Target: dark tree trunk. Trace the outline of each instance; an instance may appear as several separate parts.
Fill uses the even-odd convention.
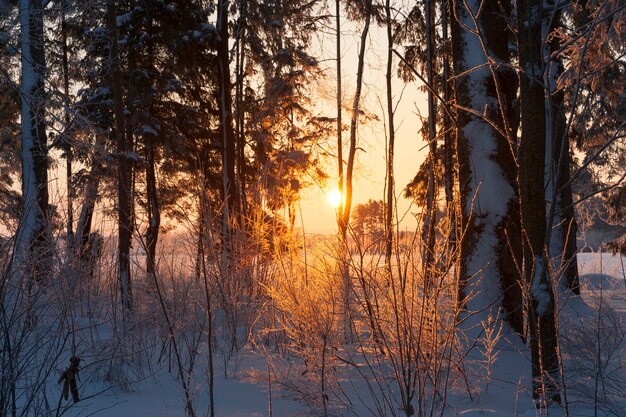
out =
[[[146,180],[147,202],[148,226],[146,232],[146,244],[147,248],[146,261],[146,272],[149,277],[153,277],[156,272],[156,250],[158,241],[160,224],[161,219],[160,214],[155,167],[154,145],[152,144],[150,139],[145,139],[146,166]]]
[[[217,54],[219,81],[219,97],[218,104],[220,115],[220,127],[222,138],[222,148],[221,152],[222,158],[223,202],[223,219],[225,231],[229,231],[235,224],[239,207],[239,198],[235,175],[235,168],[236,142],[233,124],[232,97],[229,61],[230,61],[228,16],[229,0],[219,0],[217,7],[217,30],[219,38],[217,45]]]
[[[549,78],[547,81],[550,86],[550,138],[552,147],[551,174],[552,178],[556,177],[556,183],[548,184],[549,188],[554,187],[555,192],[552,197],[554,206],[554,216],[552,220],[553,234],[552,243],[550,241],[551,257],[556,257],[561,260],[559,268],[563,275],[565,286],[576,294],[580,294],[577,258],[577,246],[576,242],[577,224],[573,204],[570,169],[570,144],[565,113],[564,90],[556,88],[556,82],[565,69],[561,57],[557,55],[562,45],[558,37],[554,37],[548,43],[549,51],[551,55]],[[561,22],[561,11],[554,11],[551,20],[546,30],[551,31]],[[555,1],[549,1],[548,5],[555,6]]]
[[[341,31],[340,8],[340,0],[335,0],[336,23],[336,52],[337,106],[337,156],[338,178],[338,190],[340,197],[340,201],[336,215],[340,238],[344,241],[346,237],[347,225],[344,225],[343,220],[344,194],[344,180],[343,141],[342,130],[343,126],[342,121],[342,73],[341,64],[342,60],[341,55]]]
[[[519,150],[519,176],[520,202],[523,236],[523,270],[531,296],[529,312],[529,322],[533,386],[533,398],[537,406],[544,406],[545,402],[560,401],[560,392],[557,385],[559,379],[554,304],[554,298],[550,279],[547,273],[546,244],[546,213],[544,183],[546,144],[545,90],[543,82],[543,62],[542,21],[541,16],[542,0],[523,0],[518,3],[518,46],[520,67],[523,71],[520,75],[520,88],[522,135]]]
[[[356,76],[356,88],[351,111],[350,132],[350,141],[348,159],[346,169],[344,202],[341,213],[342,217],[340,224],[340,232],[345,242],[346,231],[349,224],[351,211],[353,188],[353,174],[356,150],[357,146],[357,131],[358,119],[360,112],[365,56],[365,51],[367,46],[366,41],[368,36],[372,12],[372,0],[366,0],[364,25],[361,33]]]
[[[116,24],[116,8],[114,0],[109,0],[107,8],[107,24],[109,32],[109,39],[111,46],[111,80],[114,109],[115,123],[116,149],[118,156],[118,266],[122,304],[127,311],[132,310],[132,299],[130,254],[132,234],[132,223],[131,214],[132,210],[131,187],[131,170],[128,158],[129,147],[126,136],[126,124],[124,116],[124,107],[123,90],[118,43],[118,34]]]
[[[385,7],[387,40],[388,44],[386,78],[386,85],[388,128],[388,147],[387,162],[386,166],[387,170],[387,190],[385,214],[385,255],[386,263],[389,274],[391,274],[391,262],[393,239],[393,216],[395,204],[394,203],[394,188],[395,184],[394,177],[394,162],[395,132],[393,102],[392,88],[393,46],[393,38],[390,0],[386,0]]]
[[[424,249],[422,253],[422,260],[424,272],[424,288],[427,293],[432,289],[434,282],[435,237],[436,215],[437,211],[436,202],[436,161],[437,145],[436,140],[437,132],[436,128],[437,122],[437,103],[433,92],[436,87],[434,82],[435,76],[434,72],[435,28],[435,21],[434,16],[435,8],[434,1],[428,0],[425,3],[426,39],[426,59],[427,81],[430,87],[427,94],[428,108],[428,145],[429,149],[428,162],[428,183],[426,203],[423,219],[423,239]]]
[[[454,211],[453,207],[454,197],[454,144],[452,132],[452,122],[447,111],[443,115],[443,121],[442,126],[444,141],[444,185],[446,201],[449,211],[448,215],[452,218]],[[444,41],[443,49],[444,53],[442,60],[442,83],[444,106],[451,102],[450,79],[449,17],[450,9],[450,2],[446,0],[441,3],[442,27],[442,37]],[[450,230],[454,232],[454,225],[451,225]]]
[[[102,165],[97,154],[92,155],[92,167],[88,175],[84,193],[85,193],[76,227],[76,230],[74,242],[75,252],[79,259],[86,259],[89,249],[89,243],[92,227],[92,223],[93,215],[98,196],[98,192],[102,174]],[[102,149],[105,143],[106,137],[102,135],[98,135],[96,139],[95,149]]]
[[[69,108],[70,104],[69,89],[69,74],[68,55],[67,32],[67,28],[65,16],[65,4],[62,0],[60,3],[61,19],[62,43],[62,67],[63,73],[64,111],[64,133],[65,137],[64,140],[66,160],[66,176],[67,210],[67,239],[68,249],[73,246],[73,226],[74,222],[73,203],[72,171],[73,153],[71,141],[68,130],[70,123],[70,115]]]
[[[246,175],[245,171],[246,163],[246,147],[245,124],[244,95],[244,88],[246,57],[245,53],[246,29],[246,12],[247,0],[240,0],[239,5],[239,20],[237,26],[237,32],[236,67],[235,72],[236,76],[235,97],[235,116],[236,158],[236,178],[238,194],[240,199],[241,207],[241,213],[245,218],[248,213],[248,201],[246,195]]]

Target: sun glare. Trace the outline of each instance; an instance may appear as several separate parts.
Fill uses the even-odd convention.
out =
[[[341,203],[341,195],[340,193],[336,188],[328,193],[327,198],[328,203],[334,208],[338,208]]]

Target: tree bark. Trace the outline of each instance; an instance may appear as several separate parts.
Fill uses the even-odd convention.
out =
[[[92,157],[92,166],[88,175],[84,193],[84,197],[76,227],[75,237],[74,241],[75,253],[79,259],[84,259],[88,252],[89,246],[89,241],[91,233],[93,215],[98,196],[98,191],[102,174],[102,164],[100,161],[100,157],[96,154],[98,150],[104,148],[106,137],[100,134],[96,136],[95,147],[96,151]]]
[[[47,158],[48,152],[45,117],[46,105],[45,85],[44,81],[46,68],[44,44],[43,19],[44,10],[41,0],[20,0],[19,5],[21,32],[20,37],[22,70],[20,91],[21,103],[21,117],[22,175],[22,214],[17,236],[17,267],[21,266],[29,259],[35,260],[31,277],[38,281],[42,280],[48,272],[47,258],[49,258],[48,225],[49,200],[48,191],[48,167]]]
[[[554,298],[550,278],[547,273],[546,244],[546,211],[544,185],[544,165],[546,150],[546,131],[545,90],[543,82],[543,69],[542,15],[543,5],[542,0],[520,0],[518,4],[518,39],[519,61],[522,72],[520,76],[520,88],[522,132],[519,150],[519,176],[520,202],[523,236],[523,271],[530,293],[529,323],[533,385],[533,399],[539,408],[553,401],[560,402],[560,392],[557,385],[559,379],[554,304]]]
[[[456,243],[457,229],[454,186],[455,182],[455,169],[454,171],[455,159],[454,157],[455,151],[453,132],[453,123],[447,111],[443,113],[442,126],[442,132],[444,144],[444,154],[443,158],[444,172],[444,188],[449,226],[448,230],[449,236],[449,246],[447,249],[448,254],[454,254],[456,250]],[[442,63],[442,88],[443,92],[442,97],[445,105],[451,102],[452,93],[450,87],[450,69],[449,27],[450,1],[445,0],[440,2],[441,6],[442,26],[442,38],[444,41]]]
[[[395,204],[394,203],[394,188],[395,184],[394,177],[394,162],[395,132],[393,102],[392,87],[393,43],[393,38],[390,0],[386,0],[385,4],[387,40],[388,44],[386,78],[387,113],[388,115],[388,147],[387,162],[386,166],[387,170],[387,183],[386,187],[387,194],[386,198],[385,219],[385,256],[388,272],[391,276],[391,263],[393,240],[393,216]]]
[[[427,94],[428,108],[428,145],[429,149],[428,162],[428,185],[426,199],[426,205],[423,218],[423,243],[422,260],[424,272],[424,289],[427,293],[432,289],[434,273],[435,231],[437,207],[436,206],[436,183],[435,170],[437,146],[436,140],[437,132],[436,128],[437,120],[437,114],[436,110],[437,104],[433,92],[435,88],[434,81],[434,74],[433,61],[435,58],[433,52],[435,48],[434,3],[432,0],[426,0],[425,5],[426,41],[426,59],[427,81],[430,87]]]
[[[336,51],[337,105],[337,154],[338,180],[338,191],[340,196],[340,200],[336,215],[340,238],[345,242],[346,237],[347,225],[344,225],[343,219],[344,195],[344,178],[343,143],[342,130],[343,126],[342,119],[342,75],[341,64],[342,60],[341,55],[341,35],[340,0],[335,0],[336,22]]]
[[[351,210],[353,189],[353,174],[356,150],[357,146],[357,128],[360,111],[365,56],[366,42],[370,26],[372,10],[372,0],[367,0],[365,10],[365,19],[363,28],[360,38],[360,45],[358,57],[356,78],[356,88],[351,111],[350,132],[350,141],[348,159],[346,168],[345,189],[344,204],[342,208],[342,218],[340,224],[342,237],[345,239],[346,231],[349,224]]]
[[[483,316],[490,313],[495,315],[500,304],[505,308],[507,321],[516,332],[523,334],[523,299],[518,270],[519,260],[519,210],[517,190],[517,172],[514,154],[517,125],[513,103],[517,88],[517,78],[509,63],[509,42],[511,34],[505,17],[511,10],[502,10],[501,3],[495,0],[456,1],[452,8],[454,18],[450,19],[452,36],[456,102],[456,139],[460,208],[459,218],[460,240],[458,271],[459,277],[459,305],[471,311],[484,311]],[[472,320],[479,320],[478,316],[474,315]]]
[[[70,124],[70,113],[69,108],[70,104],[69,91],[69,68],[68,59],[67,28],[65,16],[65,4],[62,0],[60,3],[62,42],[62,68],[63,72],[64,110],[64,124],[65,122],[64,133],[65,137],[64,140],[66,159],[66,175],[67,209],[67,245],[69,250],[73,245],[73,226],[74,222],[73,203],[72,170],[73,154],[71,140],[69,137],[68,128]]]
[[[132,298],[130,254],[132,235],[132,223],[131,214],[132,210],[131,189],[131,172],[128,159],[128,145],[126,135],[126,124],[124,116],[124,106],[123,89],[120,65],[120,57],[118,45],[118,33],[116,23],[116,9],[115,0],[109,0],[107,7],[107,23],[111,48],[111,81],[114,110],[116,145],[118,157],[118,267],[122,303],[127,312],[132,309]]]
[[[561,57],[557,55],[562,45],[558,37],[552,37],[548,43],[548,51],[550,59],[546,82],[550,89],[549,94],[548,113],[550,117],[547,132],[548,137],[547,142],[551,147],[550,155],[547,155],[547,171],[550,175],[547,184],[551,194],[548,198],[553,203],[550,234],[551,238],[549,244],[551,258],[556,260],[555,268],[562,274],[564,286],[576,294],[580,295],[577,258],[577,244],[576,240],[577,226],[573,204],[570,169],[570,142],[565,114],[564,91],[557,88],[557,81],[565,69]],[[550,13],[551,17],[543,34],[545,37],[561,23],[561,10],[554,10]],[[559,3],[553,0],[549,0],[545,3],[554,8]]]
[[[146,167],[146,180],[147,202],[148,226],[146,232],[146,272],[149,277],[156,273],[156,251],[159,234],[160,222],[161,221],[157,188],[154,148],[154,144],[150,143],[152,139],[145,139]]]
[[[217,54],[219,81],[219,99],[218,103],[220,115],[220,127],[222,138],[222,170],[223,192],[223,219],[225,231],[229,231],[234,226],[239,206],[239,198],[235,176],[235,134],[233,124],[232,99],[230,68],[228,14],[229,0],[219,0],[217,6],[217,30],[219,38],[217,44]]]

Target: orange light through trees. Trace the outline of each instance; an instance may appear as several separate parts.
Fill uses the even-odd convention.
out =
[[[327,198],[328,203],[335,209],[339,207],[341,203],[341,195],[340,193],[336,188],[328,193]]]

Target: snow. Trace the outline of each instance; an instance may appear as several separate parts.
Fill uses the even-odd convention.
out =
[[[497,140],[492,129],[486,122],[474,117],[464,128],[464,134],[468,139],[471,168],[473,172],[473,179],[470,183],[466,209],[468,213],[474,211],[476,226],[484,225],[484,229],[479,237],[471,258],[468,263],[468,276],[472,276],[468,288],[476,296],[466,304],[470,310],[477,311],[484,306],[493,306],[492,314],[500,308],[500,284],[492,257],[498,244],[496,225],[507,212],[508,204],[515,194],[513,189],[503,176],[500,167],[494,158],[497,148]],[[467,46],[464,56],[464,67],[468,69],[467,77],[469,78],[471,109],[482,115],[487,107],[498,104],[488,100],[485,88],[485,82],[491,75],[486,54],[476,30],[474,19],[466,12],[464,16],[459,16],[463,25],[470,29],[462,32],[463,40]],[[472,0],[464,3],[472,13],[477,14],[480,1]],[[469,327],[477,326],[479,322],[478,318],[470,322]]]
[[[159,369],[147,379],[131,384],[131,389],[127,392],[117,389],[80,402],[66,415],[73,416],[87,415],[96,410],[101,410],[95,415],[102,417],[133,416],[152,416],[185,417],[182,391],[177,381],[164,369]],[[224,379],[222,370],[218,368],[215,382],[216,416],[235,417],[260,417],[268,415],[269,397],[267,384],[256,380],[252,375],[264,371],[258,368],[262,363],[247,354],[238,376]],[[305,415],[308,410],[306,406],[296,401],[292,395],[273,386],[272,391],[272,409],[274,417],[284,417]],[[199,415],[208,415],[209,403],[207,377],[198,374],[194,390],[194,404]],[[54,398],[60,390],[58,386],[50,390],[55,393]],[[88,392],[82,396],[89,396]]]
[[[76,337],[77,354],[84,358],[79,381],[80,400],[76,405],[62,399],[63,415],[73,417],[92,415],[102,417],[133,416],[185,416],[183,394],[174,363],[167,360],[167,351],[160,347],[163,342],[139,337],[127,344],[112,337],[114,324],[103,310],[94,316],[102,322],[95,326],[92,318],[76,317],[73,324],[80,330]],[[462,366],[468,383],[461,378],[448,386],[445,409],[438,409],[439,400],[432,403],[435,408],[434,415],[445,417],[476,417],[490,415],[501,417],[526,416],[547,416],[547,410],[536,410],[530,394],[530,356],[528,348],[494,316],[481,324],[485,335],[477,343],[480,348],[466,350]],[[307,392],[319,393],[318,388],[305,380],[301,360],[289,354],[247,347],[225,360],[226,351],[214,353],[216,417],[262,417],[269,416],[278,417],[316,416],[323,414],[317,405],[307,406]],[[594,366],[594,357],[584,352],[582,361],[572,346],[584,349],[597,338],[594,329],[598,328],[606,347],[616,333],[605,333],[617,322],[610,312],[594,308],[594,300],[601,296],[607,298],[611,291],[621,291],[622,298],[617,305],[622,307],[619,318],[626,318],[622,264],[624,258],[602,254],[579,254],[579,262],[583,288],[583,298],[575,297],[560,308],[560,325],[563,338],[563,356],[568,380],[571,417],[590,417],[594,415],[593,404],[583,395],[591,380],[580,373],[582,365]],[[333,359],[341,357],[342,361],[334,360],[332,367],[338,376],[329,395],[344,398],[341,402],[333,401],[329,407],[329,416],[377,416],[376,405],[385,405],[388,415],[403,415],[399,409],[399,393],[389,366],[374,360],[371,353],[341,348],[332,352]],[[183,344],[195,358],[189,376],[191,399],[197,416],[209,416],[209,401],[206,350]],[[618,356],[626,347],[621,341],[618,349],[601,351],[608,359],[603,368],[619,381],[625,374]],[[58,375],[54,370],[44,386],[48,401],[54,406],[61,397],[61,387],[57,382]],[[138,355],[139,361],[130,361],[123,355],[131,345],[143,352],[149,352],[153,343],[157,346],[155,357]],[[607,378],[607,401],[625,407],[617,389]],[[68,350],[59,359],[58,372],[65,368],[72,353]],[[554,406],[549,409],[549,416],[565,416],[561,408]],[[101,361],[99,355],[108,352],[118,352],[112,359]],[[382,373],[388,377],[376,379],[373,371]],[[142,323],[136,323],[133,332],[141,331]],[[611,328],[619,334],[625,328]],[[180,327],[194,324],[181,321]],[[599,328],[593,324],[599,321],[603,325]],[[587,338],[581,345],[579,338]]]
[[[158,136],[158,132],[151,126],[146,124],[143,124],[140,129],[141,133],[141,134],[145,135]]]
[[[535,261],[533,266],[534,270],[531,288],[532,294],[537,304],[535,311],[537,315],[542,316],[547,312],[551,302],[551,297],[547,283],[542,280],[544,273],[544,262],[542,256],[536,256]]]
[[[133,11],[128,12],[122,15],[116,16],[116,25],[117,27],[121,27],[126,24],[130,21],[132,17]]]

